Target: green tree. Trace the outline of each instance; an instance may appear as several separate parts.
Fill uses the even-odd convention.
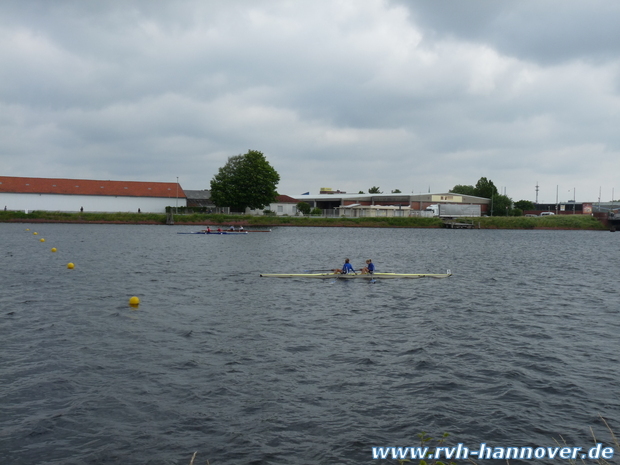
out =
[[[302,202],[297,203],[297,205],[296,206],[298,211],[305,215],[309,215],[312,208],[308,203],[302,201]]]
[[[368,190],[368,193],[371,194],[379,194],[383,193],[381,192],[379,187],[374,186]]]
[[[261,209],[274,201],[277,195],[276,187],[280,179],[279,175],[266,159],[261,151],[249,150],[246,154],[229,157],[228,161],[211,180],[211,199],[217,207],[230,207],[232,211],[243,211],[247,208],[254,209]]]
[[[395,189],[390,192],[392,193],[402,193],[399,189]]]
[[[485,177],[481,177],[478,181],[475,187],[475,196],[486,198],[491,198],[498,195],[498,191],[493,182]]]
[[[520,200],[514,203],[515,208],[517,208],[523,211],[528,210],[534,210],[535,206],[533,202],[525,200]]]
[[[358,194],[365,194],[365,192],[363,191],[359,191]]]
[[[513,214],[512,209],[512,200],[507,196],[498,194],[492,196],[492,216],[510,216]]]
[[[475,196],[476,195],[475,191],[475,187],[471,185],[455,185],[449,192],[458,194]]]

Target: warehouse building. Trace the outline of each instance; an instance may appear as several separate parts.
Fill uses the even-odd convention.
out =
[[[305,202],[324,211],[327,215],[342,216],[356,216],[351,214],[358,210],[366,216],[421,216],[417,212],[421,212],[434,205],[442,204],[453,205],[480,205],[481,215],[489,214],[491,199],[452,193],[439,193],[409,194],[401,193],[379,194],[350,194],[334,192],[315,195],[305,194],[294,196],[296,200]],[[322,188],[324,193],[326,188]]]
[[[0,176],[0,207],[9,210],[31,211],[36,210],[74,212],[127,212],[164,213],[167,206],[178,207],[186,206],[186,196],[179,183],[122,181],[108,181],[72,179],[11,177]]]

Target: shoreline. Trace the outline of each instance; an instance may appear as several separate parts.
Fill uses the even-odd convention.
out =
[[[174,215],[174,224],[166,224],[167,214],[137,213],[68,213],[35,211],[28,214],[21,212],[0,212],[0,223],[69,224],[129,224],[134,225],[201,226],[242,226],[246,228],[268,228],[289,226],[296,227],[325,227],[370,228],[444,229],[444,221],[438,218],[396,217],[350,218],[245,216],[213,214],[185,214]],[[542,217],[487,217],[465,218],[457,220],[471,224],[473,229],[549,230],[578,230],[609,231],[610,227],[592,216],[586,215],[559,215]]]

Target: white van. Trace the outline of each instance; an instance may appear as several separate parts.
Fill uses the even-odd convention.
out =
[[[543,212],[539,215],[542,216],[548,216],[555,215],[555,213],[554,212],[546,211],[548,212]]]

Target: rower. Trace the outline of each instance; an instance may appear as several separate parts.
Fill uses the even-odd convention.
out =
[[[356,274],[356,273],[353,267],[350,263],[349,258],[345,258],[345,262],[342,268],[340,269],[334,269],[334,273],[337,274],[347,274],[351,273]]]
[[[366,266],[360,270],[362,273],[363,274],[373,274],[375,270],[375,267],[371,259],[367,259],[366,262]]]

